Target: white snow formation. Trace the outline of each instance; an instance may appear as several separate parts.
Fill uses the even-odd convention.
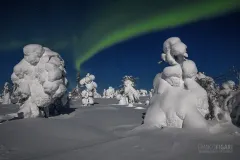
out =
[[[233,125],[234,124],[239,127],[240,127],[240,91],[236,91],[238,92],[233,93],[230,98],[227,98],[226,101],[227,107],[225,108],[229,108],[228,109],[231,114],[230,114]]]
[[[28,44],[23,49],[24,54],[24,58],[14,67],[11,77],[13,84],[17,86],[15,92],[17,92],[16,95],[20,95],[22,103],[20,107],[19,113],[23,113],[24,118],[34,118],[40,116],[39,108],[47,108],[52,105],[57,101],[61,100],[63,106],[67,103],[66,96],[65,94],[67,90],[66,86],[67,86],[68,82],[66,78],[66,73],[64,61],[59,54],[47,48],[37,44]]]
[[[72,92],[69,92],[68,95],[68,96],[71,100],[72,96]]]
[[[231,120],[230,116],[230,112],[228,111],[226,103],[231,96],[234,91],[233,89],[235,84],[233,81],[229,81],[222,84],[222,89],[215,83],[214,79],[208,76],[207,76],[203,73],[199,72],[196,79],[199,84],[207,91],[209,107],[210,113],[208,118],[212,118],[210,119],[216,118],[216,120],[221,121],[229,121]]]
[[[82,100],[82,102],[83,106],[87,106],[95,104],[94,103],[94,94],[96,91],[97,85],[95,81],[94,83],[95,77],[95,76],[88,73],[84,78],[80,80],[80,83],[81,85],[86,87],[86,89],[81,92]]]
[[[154,91],[154,89],[151,89],[149,92],[149,99],[151,99],[153,95]]]
[[[70,94],[72,99],[80,99],[81,98],[81,94],[80,89],[77,85],[69,94]]]
[[[117,104],[122,105],[128,105],[128,100],[126,96],[124,95],[118,94],[116,97],[117,100],[119,100],[119,103]]]
[[[101,98],[101,95],[96,91],[98,90],[94,89],[94,98]]]
[[[114,98],[115,93],[115,89],[114,88],[110,86],[106,91],[105,89],[105,98]]]
[[[124,76],[123,81],[124,85],[123,94],[127,99],[128,104],[129,106],[133,106],[134,103],[138,103],[139,101],[139,96],[140,96],[136,89],[133,87],[135,86],[132,76]]]
[[[205,119],[205,115],[209,113],[208,107],[208,100],[207,93],[195,80],[198,71],[196,66],[194,62],[190,60],[186,59],[188,55],[186,51],[187,47],[178,37],[174,37],[167,39],[164,43],[163,48],[164,52],[162,55],[162,60],[169,64],[170,66],[164,68],[163,72],[156,75],[153,82],[154,92],[148,109],[144,120],[144,124],[149,126],[164,127],[187,128],[202,128],[207,129],[207,123]]]
[[[106,89],[104,89],[103,93],[102,98],[106,98]]]
[[[117,89],[116,91],[115,89],[114,98],[118,98],[116,97],[120,94],[120,90]]]
[[[230,101],[236,99],[237,98],[232,98],[239,92],[239,88],[237,88],[234,81],[229,80],[223,83],[221,87],[217,84],[215,83],[214,79],[208,76],[207,76],[203,73],[198,73],[197,80],[200,85],[207,91],[208,96],[210,113],[210,117],[211,119],[215,118],[219,121],[231,121],[231,117],[230,115],[235,107],[237,106],[235,105],[231,105]]]
[[[2,104],[11,104],[10,94],[9,83],[7,82],[5,82],[3,91]]]
[[[135,86],[134,82],[134,78],[131,76],[124,76],[122,81],[123,83],[123,88],[119,89],[121,90],[116,90],[116,92],[114,94],[116,99],[119,100],[118,104],[121,105],[128,105],[129,107],[133,107],[134,102],[135,103],[139,103],[140,91],[135,89],[134,86]]]
[[[230,107],[229,109],[227,103],[229,99],[233,97],[235,94],[234,87],[235,89],[235,83],[232,81],[230,80],[222,84],[222,90],[220,90],[220,94],[224,99],[224,101],[222,105],[222,109],[226,111],[229,111],[230,113]]]
[[[141,89],[139,91],[138,89],[140,96],[147,96],[148,94],[147,90]]]
[[[149,99],[148,101],[147,99],[145,102],[145,106],[146,104],[148,106],[150,103]]]

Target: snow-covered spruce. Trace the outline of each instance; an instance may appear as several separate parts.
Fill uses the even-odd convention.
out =
[[[93,94],[94,98],[101,98],[102,97],[97,91],[95,87],[94,92],[94,96]]]
[[[116,97],[120,94],[120,90],[118,88],[116,91],[115,89],[114,98],[118,98]]]
[[[114,98],[115,94],[115,89],[114,88],[110,86],[108,89],[104,89],[104,98]]]
[[[80,83],[81,85],[86,87],[86,89],[81,92],[82,100],[82,105],[85,106],[94,105],[94,93],[96,92],[97,84],[93,81],[95,80],[95,76],[88,73],[84,78],[80,80]]]
[[[148,94],[147,90],[141,89],[139,90],[137,91],[139,91],[139,95],[142,96],[147,96]]]
[[[119,99],[119,104],[130,105],[128,106],[132,107],[134,103],[138,103],[139,101],[139,96],[140,96],[138,91],[134,88],[135,86],[135,81],[133,77],[131,76],[124,76],[122,81],[123,83],[123,88],[118,92],[120,93],[117,97],[118,101]]]
[[[30,44],[23,47],[24,57],[14,68],[11,77],[13,84],[17,86],[15,90],[15,94],[20,96],[20,109],[18,113],[22,114],[24,118],[33,118],[38,117],[42,115],[40,110],[44,110],[44,116],[47,117],[49,116],[49,112],[58,110],[58,107],[62,107],[67,104],[67,95],[65,94],[67,90],[66,85],[67,87],[68,82],[66,78],[66,74],[65,65],[63,60],[59,54],[47,48],[37,44]]]
[[[226,100],[227,107],[229,110],[231,119],[233,124],[239,127],[240,127],[240,90],[238,90],[238,91],[232,94],[230,98]]]
[[[151,99],[153,95],[154,91],[154,89],[151,89],[149,92],[149,99]]]
[[[210,113],[207,118],[211,118],[211,119],[215,118],[219,121],[231,121],[230,115],[232,110],[231,105],[228,105],[229,101],[238,91],[235,90],[236,87],[234,82],[230,80],[226,82],[223,83],[221,87],[219,85],[215,83],[214,79],[208,76],[207,76],[203,73],[199,72],[197,77],[196,79],[199,84],[207,91],[208,96],[208,100]]]
[[[72,92],[71,90],[69,97],[70,95],[71,99],[80,99],[81,98],[80,85],[80,79],[81,81],[80,76],[80,72],[77,72],[76,79],[76,84],[77,84],[75,88],[73,88]]]
[[[220,91],[221,99],[223,99],[223,104],[222,102],[221,108],[225,111],[231,112],[229,111],[232,110],[228,107],[227,103],[230,98],[232,98],[236,91],[234,90],[235,86],[235,82],[234,82],[230,80],[228,81],[223,83],[222,85],[222,89]]]
[[[80,89],[76,87],[77,88],[73,88],[73,90],[69,93],[69,97],[71,97],[71,99],[80,99],[81,98],[81,94]]]
[[[161,127],[190,128],[198,128],[207,129],[207,123],[204,116],[209,113],[208,106],[207,92],[195,81],[196,76],[198,71],[196,66],[194,62],[186,59],[188,55],[186,51],[187,47],[178,37],[173,37],[168,39],[164,43],[163,48],[164,52],[162,55],[162,60],[169,64],[170,66],[164,68],[163,72],[156,75],[153,83],[154,91],[153,95],[150,101],[150,104],[145,116],[144,121],[144,125],[150,126]]]
[[[11,98],[10,92],[9,83],[7,82],[5,82],[3,91],[2,96],[2,104],[11,104],[11,99],[10,96]]]
[[[119,102],[117,103],[120,105],[128,105],[128,100],[126,96],[124,95],[118,94],[116,97],[116,98]]]

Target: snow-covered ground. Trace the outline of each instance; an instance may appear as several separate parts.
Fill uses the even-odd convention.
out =
[[[134,128],[141,125],[142,119],[142,114],[146,110],[138,110],[133,107],[128,107],[116,105],[110,105],[119,102],[115,99],[95,98],[96,105],[89,107],[81,107],[81,100],[71,102],[72,113],[49,118],[24,119],[11,121],[0,124],[0,160],[92,160],[160,160],[164,159],[181,160],[202,160],[227,159],[232,160],[239,159],[240,155],[240,131],[234,127],[230,127],[224,132],[216,134],[212,134],[196,131],[189,131],[185,129],[169,128],[171,129],[156,129],[138,133],[128,134]],[[0,105],[0,114],[15,112],[18,106]],[[140,106],[146,108],[144,104],[148,97],[140,97],[142,104],[135,104],[135,106]],[[200,153],[205,150],[209,153]],[[230,153],[219,153],[226,151]]]

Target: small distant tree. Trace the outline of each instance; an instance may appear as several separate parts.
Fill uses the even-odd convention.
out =
[[[209,110],[209,114],[207,114],[205,118],[208,119],[213,119],[215,117],[214,114],[214,109],[215,107],[219,107],[219,96],[220,98],[219,91],[219,87],[211,77],[207,77],[199,79],[197,77],[196,82],[206,90],[208,98]]]
[[[125,80],[129,80],[132,81],[134,86],[136,86],[136,80],[140,78],[135,77],[137,78],[135,78],[132,76],[124,76],[122,82],[124,83]]]
[[[76,81],[77,85],[77,89],[79,89],[80,76],[80,72],[77,72]]]
[[[233,66],[232,71],[237,81],[237,87],[239,90],[240,86],[240,69],[237,68]]]

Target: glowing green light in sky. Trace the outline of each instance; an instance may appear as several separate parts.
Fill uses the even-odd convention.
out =
[[[85,10],[80,10],[73,19],[71,14],[64,13],[69,11],[63,6],[63,16],[58,16],[58,14],[50,19],[53,22],[48,25],[49,21],[44,18],[33,18],[32,13],[25,14],[20,19],[24,18],[29,25],[24,25],[22,29],[17,25],[13,25],[11,29],[1,34],[0,40],[0,50],[4,51],[22,48],[25,45],[31,43],[37,43],[50,48],[61,53],[61,50],[68,48],[73,49],[69,53],[73,53],[74,65],[77,70],[80,70],[81,65],[97,53],[106,48],[123,41],[149,32],[161,30],[171,27],[182,25],[203,19],[219,15],[234,10],[238,10],[240,7],[240,0],[115,0],[104,0],[98,1],[96,0],[96,4]],[[59,23],[59,17],[64,19],[62,25],[50,25],[52,24]],[[18,33],[23,33],[23,36],[17,38]],[[38,23],[44,25],[33,25],[39,21],[43,23]],[[28,19],[32,19],[35,21],[28,21]],[[13,24],[18,22],[13,21]]]
[[[213,16],[224,13],[234,8],[239,8],[239,0],[209,0],[205,1],[185,1],[185,3],[180,3],[176,1],[172,1],[167,4],[161,1],[155,4],[155,8],[151,10],[151,4],[148,9],[148,5],[143,3],[139,4],[136,0],[136,5],[141,5],[142,8],[134,10],[134,6],[132,11],[128,5],[127,12],[126,12],[124,7],[128,4],[122,5],[109,6],[110,9],[102,10],[104,16],[100,17],[91,25],[95,25],[88,29],[82,37],[87,39],[82,39],[75,44],[80,46],[76,48],[75,53],[76,62],[75,64],[77,69],[80,69],[80,66],[90,58],[103,49],[120,42],[128,39],[148,32],[165,29],[165,28],[178,26],[204,18],[212,17]],[[83,40],[86,43],[82,43]],[[144,7],[142,5],[146,5]]]

